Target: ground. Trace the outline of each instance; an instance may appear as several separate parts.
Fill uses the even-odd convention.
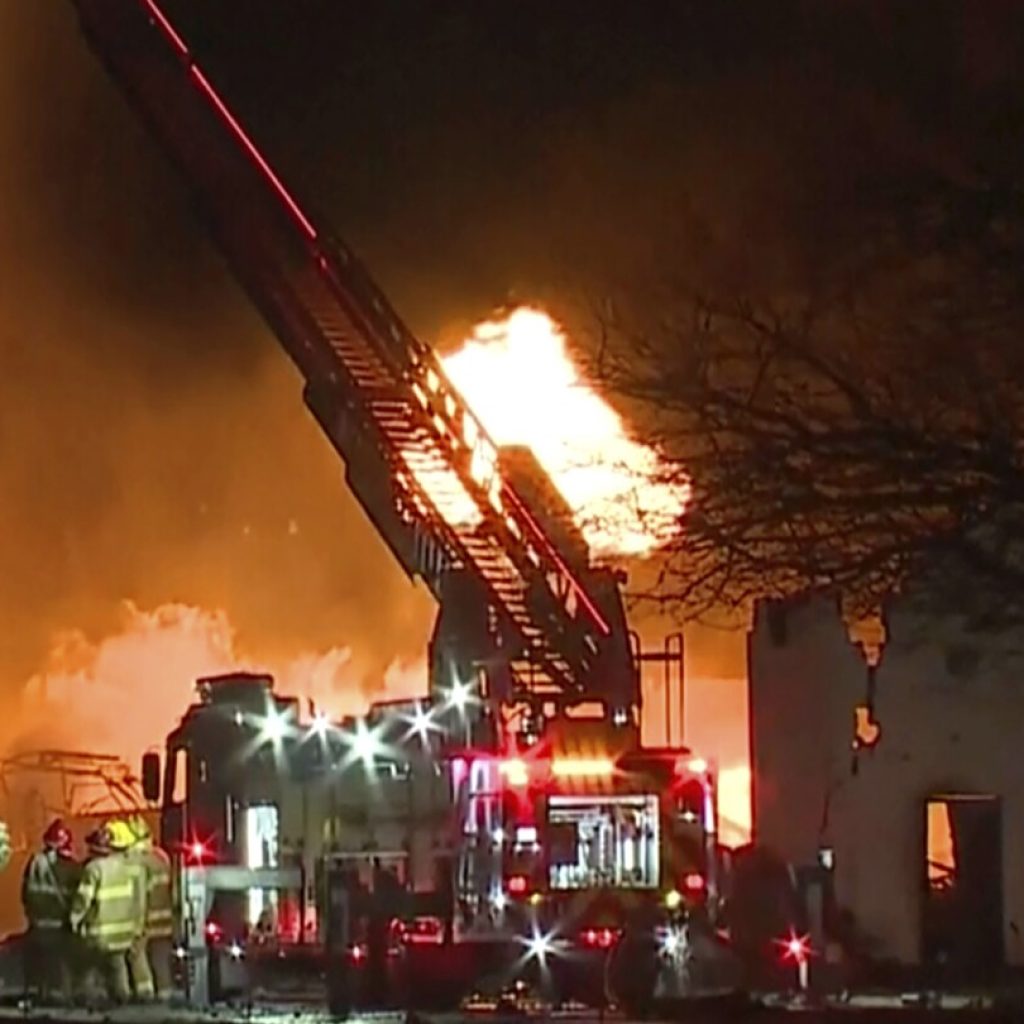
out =
[[[759,1009],[741,1013],[732,1012],[686,1013],[658,1019],[666,1021],[685,1021],[689,1024],[720,1024],[750,1020],[759,1024],[773,1024],[791,1021],[795,1024],[937,1024],[948,1021],[952,1024],[1016,1024],[1024,1019],[1024,1010],[973,1010],[969,1009],[925,1010],[890,1006],[874,1007],[837,1008],[825,1010]],[[27,1011],[13,1007],[0,1007],[0,1024],[30,1020],[45,1024],[159,1024],[281,1024],[328,1024],[332,1019],[327,1014],[291,1009],[272,1012],[257,1010],[232,1012],[225,1010],[207,1014],[195,1012],[144,1008],[127,1008],[106,1014],[75,1010],[57,1012]],[[556,1020],[565,1024],[634,1024],[615,1013],[549,1013],[527,1016],[513,1016],[478,1013],[457,1015],[416,1015],[408,1019],[418,1024],[522,1024],[526,1021]],[[351,1024],[407,1024],[403,1013],[356,1014],[349,1018]]]

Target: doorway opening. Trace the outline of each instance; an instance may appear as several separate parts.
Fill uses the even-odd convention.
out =
[[[925,801],[924,897],[922,919],[922,957],[924,965],[950,982],[969,983],[986,981],[1002,967],[1004,958],[1003,937],[1002,821],[1001,802],[997,796],[973,794],[936,794]]]

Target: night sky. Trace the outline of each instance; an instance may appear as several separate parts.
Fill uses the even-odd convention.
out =
[[[771,280],[836,254],[856,227],[860,202],[889,183],[930,175],[1019,174],[1023,7],[1014,3],[686,2],[353,3],[334,0],[167,0],[170,11],[212,77],[290,182],[360,251],[411,325],[432,340],[447,340],[509,299],[539,301],[570,317],[576,300],[668,272],[694,280]],[[0,683],[10,691],[44,662],[50,634],[61,627],[107,630],[123,597],[151,606],[169,600],[224,607],[252,648],[269,651],[328,646],[363,634],[379,637],[363,654],[368,675],[395,654],[420,652],[429,621],[345,490],[335,459],[301,406],[299,382],[201,234],[180,184],[79,35],[70,3],[59,0],[0,0],[0,487]]]

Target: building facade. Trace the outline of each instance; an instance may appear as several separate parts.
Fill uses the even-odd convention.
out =
[[[963,977],[979,976],[999,965],[1024,966],[1024,633],[980,633],[953,619],[926,619],[897,603],[886,611],[886,639],[874,668],[851,637],[834,601],[811,597],[801,601],[764,603],[756,612],[749,642],[749,686],[754,839],[796,865],[830,866],[836,898],[874,960],[959,970]]]

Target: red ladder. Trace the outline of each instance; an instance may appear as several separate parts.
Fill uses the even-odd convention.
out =
[[[156,0],[73,0],[92,46],[182,172],[230,266],[304,376],[308,403],[343,458],[354,492],[407,571],[422,577],[438,598],[445,573],[472,573],[490,605],[496,641],[506,651],[520,688],[570,703],[588,699],[607,687],[608,673],[631,672],[608,618],[500,470],[496,445],[446,376],[434,351],[407,329],[355,256],[303,208],[266,160],[199,66]]]

